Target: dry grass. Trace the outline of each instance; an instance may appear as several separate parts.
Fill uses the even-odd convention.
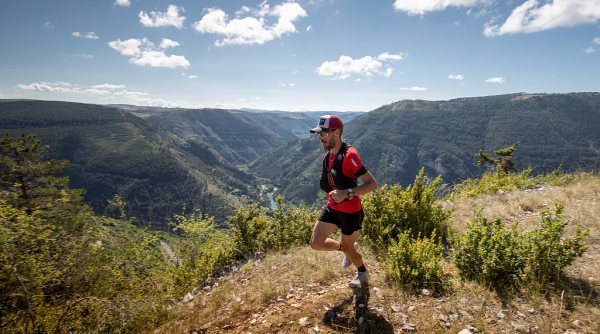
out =
[[[415,324],[419,333],[458,333],[469,325],[476,327],[482,333],[516,333],[511,322],[538,328],[537,333],[564,333],[568,328],[580,333],[600,333],[600,299],[598,295],[600,266],[600,179],[587,175],[580,175],[575,182],[567,186],[543,191],[516,191],[508,194],[469,199],[445,205],[453,209],[454,230],[464,232],[465,222],[472,218],[473,210],[485,207],[483,213],[490,217],[500,217],[508,223],[518,219],[522,229],[532,229],[539,218],[540,212],[549,207],[553,209],[555,202],[565,204],[564,217],[570,223],[567,233],[572,232],[576,223],[591,230],[586,240],[590,247],[587,253],[566,271],[568,277],[555,288],[528,286],[499,290],[461,279],[455,267],[448,262],[444,269],[450,276],[452,289],[444,296],[425,296],[419,292],[409,292],[396,289],[386,282],[385,275],[372,253],[366,249],[363,255],[371,274],[369,286],[362,289],[349,289],[347,284],[354,274],[354,269],[341,269],[342,252],[318,252],[304,246],[268,255],[265,260],[246,264],[236,276],[220,282],[218,287],[198,294],[192,302],[181,307],[172,320],[154,333],[306,333],[318,329],[317,333],[394,333],[400,331],[404,322]],[[349,301],[356,292],[363,292],[365,308],[356,308]],[[351,330],[361,315],[365,320],[355,331]],[[298,320],[305,317],[309,319],[307,327],[300,326]],[[498,319],[498,312],[508,310],[504,319]],[[335,323],[330,322],[331,312],[338,313]]]

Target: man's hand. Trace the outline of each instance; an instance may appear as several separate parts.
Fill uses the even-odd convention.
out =
[[[332,199],[337,203],[339,203],[345,200],[348,196],[348,190],[334,190],[329,193],[329,194]]]

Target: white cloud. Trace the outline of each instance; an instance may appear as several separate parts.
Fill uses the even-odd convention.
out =
[[[245,13],[250,11],[250,8],[246,6],[242,6],[241,9],[235,12],[236,17],[238,17],[238,18]]]
[[[310,24],[306,29],[307,32],[312,31],[313,31],[313,28]]]
[[[414,86],[409,88],[405,87],[399,89],[401,90],[410,91],[424,91],[428,89],[429,88],[422,87],[418,87]]]
[[[353,59],[350,57],[342,55],[338,61],[326,61],[317,69],[318,75],[335,76],[334,79],[344,79],[348,77],[352,74],[361,74],[368,77],[373,75],[375,73],[389,77],[392,73],[393,69],[389,67],[383,72],[379,69],[384,65],[378,60],[385,61],[393,61],[402,59],[402,54],[396,55],[391,55],[386,52],[376,57],[367,56],[360,59]]]
[[[363,80],[360,78],[358,78],[353,81],[359,82]]]
[[[260,107],[259,105],[253,102],[249,105],[253,108],[259,109]]]
[[[292,75],[296,75],[298,72],[299,71],[294,71]]]
[[[108,101],[115,100],[115,97],[113,96],[109,96],[111,97],[106,97],[100,98],[100,101]]]
[[[184,71],[181,75],[181,76],[185,76],[185,72]]]
[[[591,53],[595,51],[595,48],[594,47],[590,47],[584,50],[586,53]]]
[[[163,39],[159,47],[163,49],[165,49],[171,47],[175,47],[180,45],[179,43],[166,38],[163,38]]]
[[[146,96],[151,94],[144,92],[132,92],[125,90],[124,90],[120,92],[115,92],[114,95],[121,96],[133,97],[142,96]]]
[[[410,15],[423,15],[427,12],[446,10],[445,9],[450,6],[457,7],[470,7],[482,4],[486,4],[490,2],[489,0],[417,0],[419,1],[411,0],[396,0],[393,6],[395,10],[407,12]]]
[[[179,10],[184,13],[184,8],[173,5],[169,5],[166,13],[158,11],[156,12],[152,11],[149,15],[140,10],[139,17],[140,21],[144,26],[149,27],[154,27],[173,26],[179,29],[183,28],[184,22],[186,18],[183,16],[179,16]]]
[[[130,99],[135,102],[137,105],[146,106],[160,107],[165,108],[175,108],[180,107],[182,106],[184,102],[183,101],[179,101],[175,102],[162,99],[155,99],[135,98]]]
[[[236,109],[235,105],[231,104],[216,103],[215,106],[216,108],[227,109]]]
[[[78,88],[67,88],[72,85],[65,82],[57,81],[59,82],[52,83],[48,82],[34,83],[28,85],[24,85],[20,84],[15,87],[25,90],[42,92],[65,93],[88,93],[94,95],[106,95],[111,93],[108,91],[99,89],[95,86],[92,88],[83,91]]]
[[[215,43],[216,46],[222,46],[230,44],[263,44],[274,39],[286,34],[297,32],[293,22],[300,17],[306,17],[307,13],[299,4],[289,2],[283,3],[272,8],[264,1],[259,7],[259,9],[253,11],[254,17],[250,16],[243,18],[237,18],[230,20],[228,16],[223,10],[216,8],[207,9],[208,13],[199,21],[192,25],[196,30],[202,33],[211,33],[224,35],[225,37],[222,41],[218,40]],[[270,26],[266,24],[265,16],[273,16],[278,18],[278,22]]]
[[[51,30],[54,29],[55,26],[50,22],[46,22],[43,26],[43,28],[47,30]]]
[[[92,88],[103,89],[112,89],[110,90],[119,89],[123,89],[127,87],[124,85],[114,85],[106,83],[106,84],[92,86]]]
[[[453,24],[456,25],[460,25],[460,20],[456,20],[458,21],[454,21]]]
[[[383,61],[393,61],[402,60],[403,58],[403,53],[397,54],[390,54],[387,52],[385,52],[378,56],[377,55],[377,59]]]
[[[168,56],[162,50],[158,50],[153,43],[145,38],[141,40],[137,39],[131,39],[123,41],[119,39],[108,43],[109,46],[124,55],[134,57],[129,60],[130,63],[142,66],[149,65],[153,67],[162,67],[175,68],[179,66],[186,68],[190,65],[189,61],[183,56],[178,56],[174,55]],[[178,43],[164,38],[159,48],[172,47],[178,45]]]
[[[598,38],[594,38],[593,42],[596,44],[599,44],[600,46],[600,38],[596,37]]]
[[[544,2],[544,5],[540,6],[538,0],[528,0],[524,3],[515,9],[502,25],[492,25],[493,21],[485,24],[484,35],[491,37],[505,34],[526,33],[530,33],[542,31],[560,27],[572,27],[578,25],[596,23],[600,18],[600,0],[554,0],[551,2]]]
[[[257,97],[254,99],[259,100],[261,99],[261,97]]]
[[[74,56],[79,57],[90,58],[94,58],[94,55],[78,54]]]
[[[505,79],[502,77],[495,77],[493,78],[487,79],[486,82],[493,83],[497,83],[501,84],[505,82]]]
[[[464,79],[464,76],[462,75],[449,75],[448,79],[449,77],[449,79],[462,80]]]
[[[98,39],[99,37],[93,32],[88,32],[87,34],[83,35],[79,32],[73,32],[72,35],[76,37],[83,37],[91,39]]]
[[[279,86],[280,84],[283,88],[284,87],[287,85],[284,83],[279,82]]]
[[[192,75],[188,76],[188,78],[193,79],[197,78],[197,75]]]
[[[246,99],[240,98],[242,99],[237,99],[240,101],[246,101]]]
[[[116,0],[115,3],[115,5],[126,6],[130,6],[130,0]]]
[[[292,87],[296,85],[293,83],[288,84]]]
[[[94,88],[92,88],[90,89],[85,90],[85,92],[95,95],[104,95],[112,93],[110,91],[102,90]]]

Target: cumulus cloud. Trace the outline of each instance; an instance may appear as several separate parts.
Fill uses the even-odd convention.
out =
[[[591,53],[595,51],[595,48],[594,47],[590,47],[584,50],[586,53]]]
[[[166,108],[175,108],[180,107],[182,106],[184,102],[182,101],[175,101],[177,102],[160,99],[152,99],[140,98],[136,97],[131,99],[136,105],[147,106]]]
[[[501,84],[505,82],[505,79],[502,77],[492,77],[494,78],[487,79],[486,82],[493,83],[497,83]]]
[[[197,78],[197,75],[192,75],[188,76],[188,78],[193,79]]]
[[[292,87],[296,85],[293,83],[288,84]]]
[[[105,83],[107,84],[104,84],[92,86],[92,88],[103,89],[112,89],[110,90],[119,89],[123,89],[127,87],[124,85],[116,85]]]
[[[527,0],[526,2],[514,9],[512,13],[502,25],[494,25],[492,21],[485,24],[484,35],[491,37],[505,34],[526,33],[530,33],[542,31],[560,27],[571,27],[583,24],[591,24],[600,21],[600,0],[554,0],[550,2],[545,2],[541,7],[539,1],[535,0]]]
[[[94,87],[86,90],[81,90],[78,88],[68,88],[72,85],[65,82],[57,81],[59,82],[52,83],[48,82],[34,83],[27,85],[20,84],[15,87],[25,90],[42,92],[63,93],[88,93],[94,95],[106,95],[111,93],[105,90],[98,89]]]
[[[192,25],[196,30],[202,33],[210,33],[224,35],[225,39],[215,41],[215,46],[222,46],[230,44],[264,44],[264,43],[280,37],[284,34],[289,34],[297,32],[293,22],[302,17],[306,17],[307,13],[299,4],[290,2],[283,3],[272,8],[265,1],[256,9],[247,11],[253,15],[242,18],[237,18],[230,20],[228,16],[223,10],[216,8],[206,9],[208,13],[199,21]],[[270,16],[275,17],[279,20],[271,25],[267,25],[267,20],[264,18]],[[238,11],[239,15],[243,14]]]
[[[142,96],[146,96],[151,94],[144,92],[139,92],[123,90],[124,91],[119,92],[115,92],[114,95],[121,96],[133,97]]]
[[[116,0],[115,3],[115,5],[126,6],[130,6],[130,0]]]
[[[411,0],[396,0],[393,6],[396,11],[402,11],[406,12],[410,15],[423,15],[428,12],[445,10],[446,8],[451,6],[456,7],[470,7],[482,4],[486,4],[490,2],[489,0],[421,0],[417,1]]]
[[[424,91],[428,89],[429,88],[421,87],[414,86],[412,87],[406,87],[400,88],[400,90],[411,91]]]
[[[171,55],[168,57],[162,49],[179,45],[179,43],[164,38],[158,49],[155,45],[146,38],[141,39],[131,39],[123,41],[119,39],[108,43],[109,46],[124,55],[133,57],[128,61],[130,63],[142,66],[148,65],[154,67],[162,67],[175,68],[180,66],[186,68],[190,65],[189,61],[183,56]]]
[[[84,35],[83,35],[79,32],[73,32],[72,35],[76,37],[83,37],[91,39],[98,39],[99,37],[93,32],[89,32]]]
[[[183,28],[184,22],[186,18],[183,16],[179,16],[179,11],[184,12],[184,8],[174,5],[170,5],[165,13],[158,11],[156,12],[152,11],[149,15],[142,11],[140,11],[139,15],[140,21],[144,26],[149,27],[154,27],[173,26],[179,29]]]
[[[307,32],[312,31],[313,31],[313,27],[310,25],[309,25],[306,30]]]
[[[593,42],[596,44],[599,44],[600,46],[600,38],[594,38]]]
[[[464,79],[464,76],[462,75],[449,75],[448,79],[449,77],[449,79],[462,80]]]
[[[43,28],[47,30],[51,30],[54,29],[55,26],[50,22],[46,22],[43,26]]]
[[[390,55],[387,52],[375,57],[367,56],[360,59],[353,59],[350,57],[342,55],[338,61],[328,61],[323,63],[317,70],[318,75],[333,76],[335,77],[332,79],[344,79],[353,74],[361,74],[368,77],[372,76],[375,73],[389,77],[393,70],[390,66],[383,72],[379,69],[384,65],[378,60],[385,61],[390,61],[402,59],[402,55]]]
[[[353,81],[359,82],[363,80],[360,78],[358,78]]]
[[[378,60],[385,61],[393,61],[402,60],[403,58],[403,53],[397,54],[389,54],[388,52],[384,52],[384,53],[378,56],[377,57]]]

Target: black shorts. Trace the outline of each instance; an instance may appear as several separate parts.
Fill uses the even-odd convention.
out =
[[[342,230],[342,234],[347,235],[352,235],[356,231],[362,229],[362,222],[364,218],[364,213],[363,209],[356,212],[350,213],[343,212],[333,209],[326,205],[318,218],[318,221],[334,224]]]

